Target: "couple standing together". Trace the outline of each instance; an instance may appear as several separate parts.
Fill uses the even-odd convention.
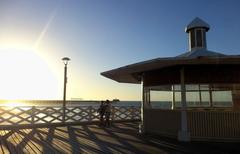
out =
[[[98,112],[100,116],[100,125],[106,126],[109,127],[110,125],[110,118],[112,106],[110,101],[108,100],[104,101],[106,102],[102,101],[101,100],[100,108],[99,106]]]

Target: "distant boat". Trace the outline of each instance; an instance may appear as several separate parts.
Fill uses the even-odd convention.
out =
[[[118,99],[113,99],[112,103],[113,102],[120,102],[120,100]]]

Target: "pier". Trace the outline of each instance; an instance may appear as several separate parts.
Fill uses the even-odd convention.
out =
[[[180,142],[175,139],[151,134],[139,134],[140,114],[140,108],[136,106],[113,106],[111,119],[112,121],[111,127],[107,127],[99,126],[99,118],[97,114],[98,106],[67,106],[66,109],[65,121],[63,121],[62,114],[62,107],[58,106],[35,106],[5,107],[1,106],[0,109],[1,114],[0,121],[0,153],[84,153],[131,153],[193,153],[219,153],[226,152],[224,153],[240,152],[239,146],[237,146],[238,142],[233,143],[233,142],[228,143],[204,142],[195,141],[191,142]]]
[[[0,131],[0,140],[1,142],[0,153],[71,153],[77,154],[82,153],[89,153],[93,154],[106,153],[118,153],[120,154],[125,153],[129,154],[138,153],[144,154],[165,153],[239,153],[240,150],[238,144],[240,143],[224,143],[190,142],[180,142],[174,139],[167,138],[160,136],[147,134],[142,136],[138,132],[138,121],[133,122],[114,122],[110,128],[100,127],[95,124],[87,124],[73,125],[41,127],[33,128],[27,128],[21,129],[17,128]]]

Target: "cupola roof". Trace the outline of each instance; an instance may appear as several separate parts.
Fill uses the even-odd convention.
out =
[[[190,29],[197,28],[205,28],[207,32],[210,28],[209,24],[208,24],[204,21],[201,19],[197,17],[193,20],[192,21],[190,24],[189,23],[185,29],[185,33],[186,31],[188,33]]]

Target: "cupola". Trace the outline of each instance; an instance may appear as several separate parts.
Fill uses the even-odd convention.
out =
[[[189,51],[193,51],[197,49],[202,49],[202,48],[206,49],[207,47],[206,37],[206,33],[210,28],[210,27],[206,22],[201,19],[197,17],[185,28],[185,32],[188,33],[189,39]]]

